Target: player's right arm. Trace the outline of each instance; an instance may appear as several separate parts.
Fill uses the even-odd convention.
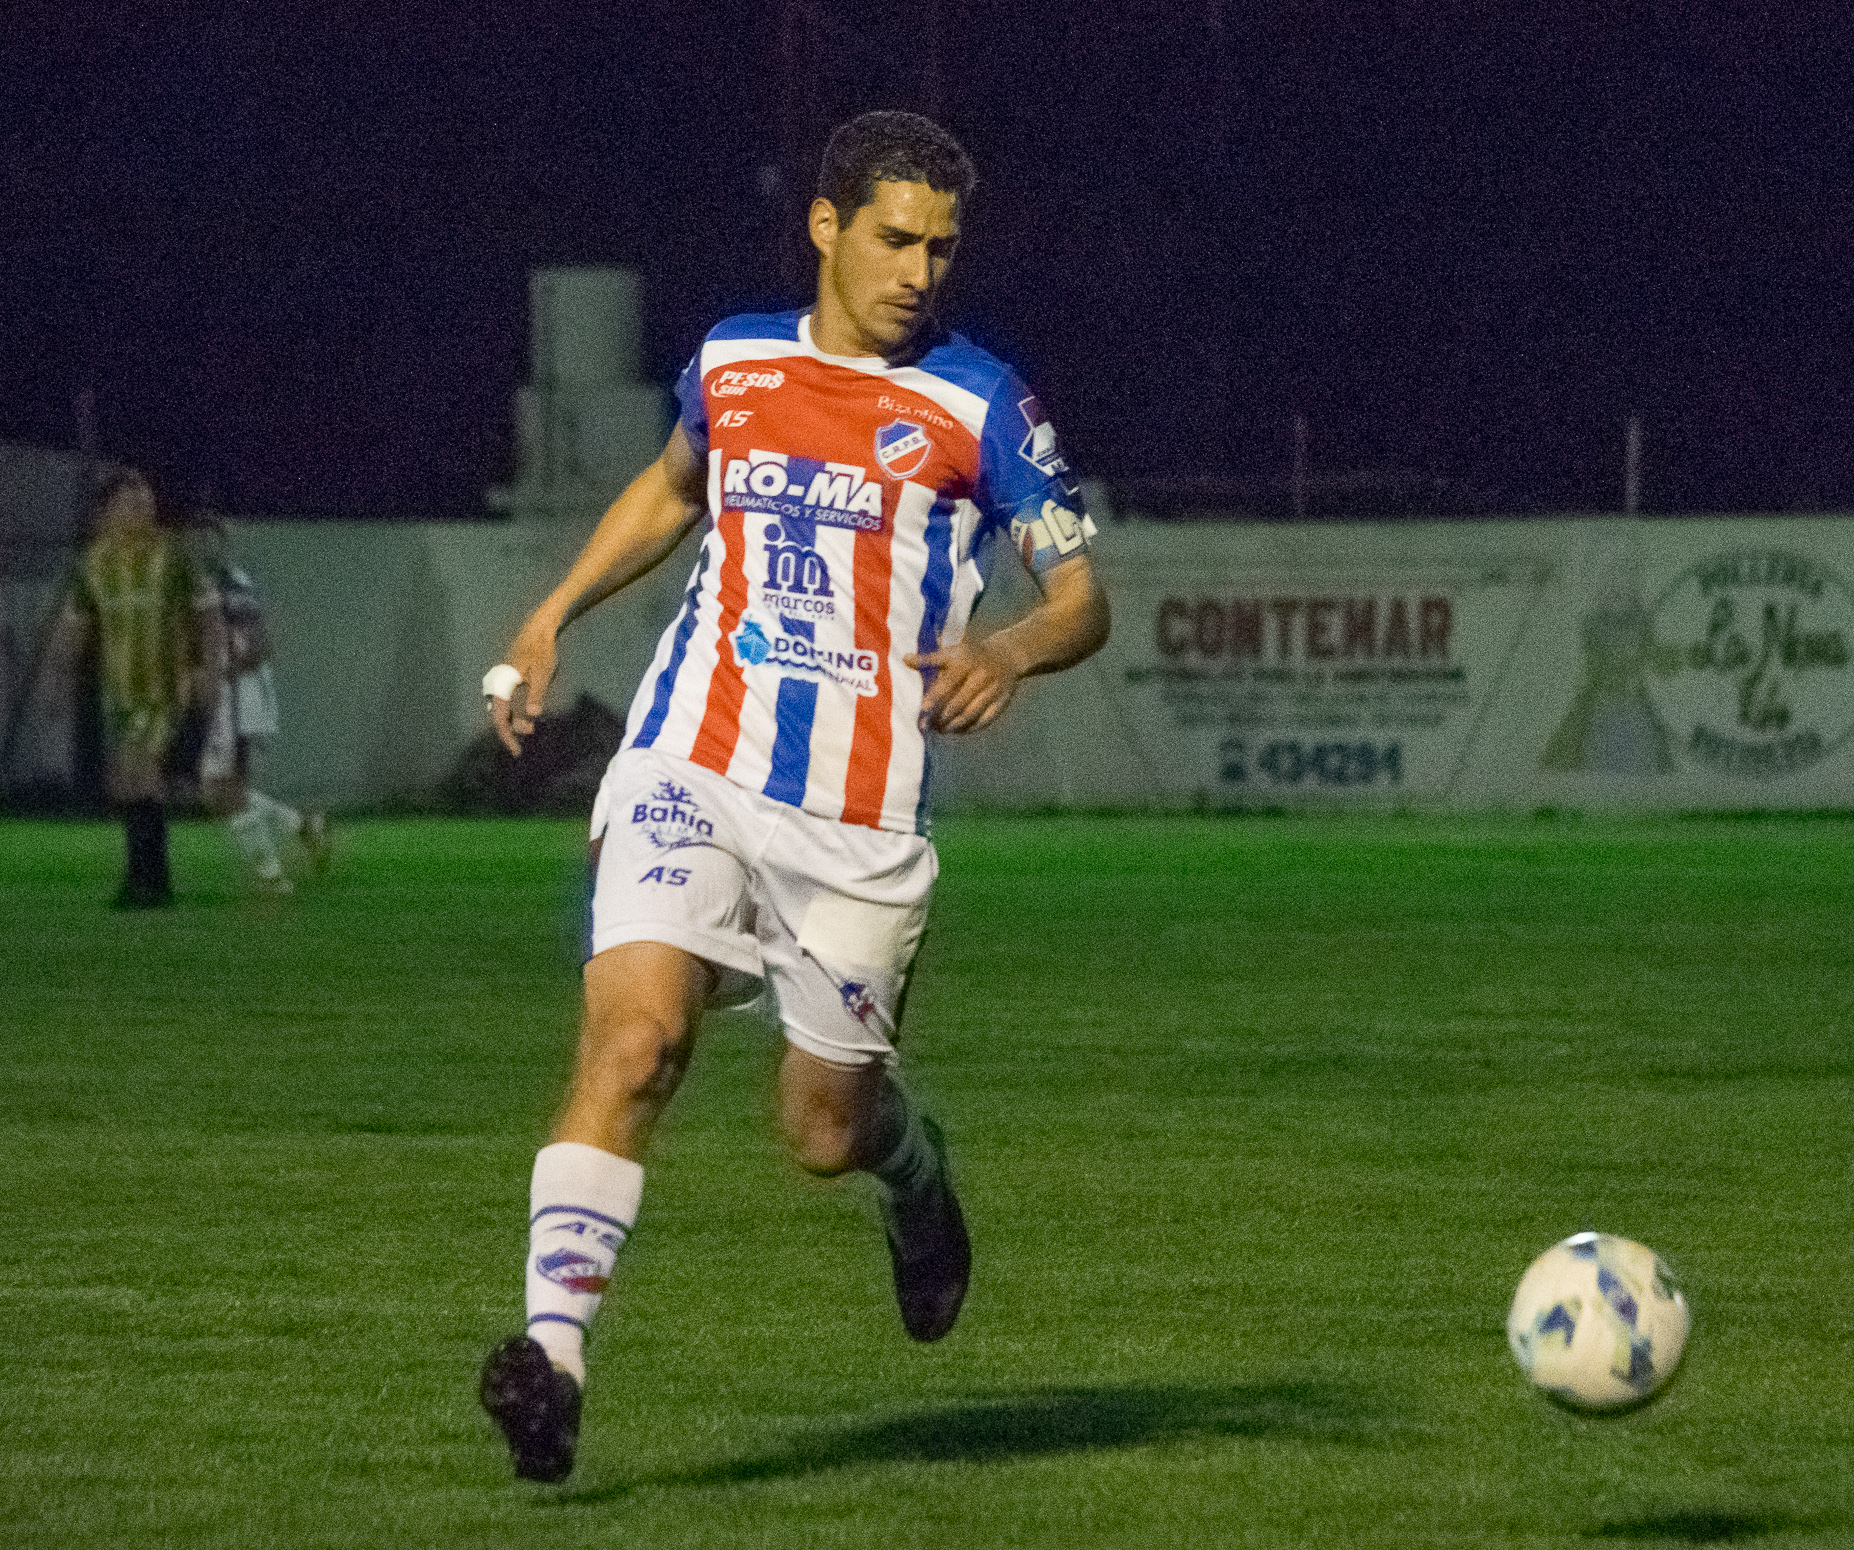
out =
[[[82,653],[89,649],[97,633],[97,612],[80,564],[73,567],[65,583],[65,591],[46,649],[46,664],[52,671],[71,671]]]
[[[522,675],[514,700],[489,698],[490,716],[502,743],[519,755],[521,738],[532,731],[557,665],[556,639],[567,624],[644,574],[665,558],[704,512],[706,504],[706,470],[680,424],[657,460],[631,483],[606,512],[564,579],[523,625],[503,660]]]

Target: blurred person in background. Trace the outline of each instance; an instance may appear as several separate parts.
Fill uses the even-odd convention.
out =
[[[298,811],[254,787],[254,767],[264,746],[279,733],[279,712],[270,660],[271,652],[261,602],[249,574],[232,558],[225,523],[208,516],[193,529],[196,578],[194,600],[203,677],[209,686],[205,706],[205,733],[198,764],[201,797],[210,814],[225,821],[239,853],[253,871],[260,892],[279,897],[294,891],[283,865],[282,850],[293,838],[301,844],[316,874],[326,870],[329,849],[325,817],[318,811]]]
[[[172,903],[166,824],[167,766],[183,712],[202,690],[193,609],[195,574],[182,543],[161,524],[154,490],[146,476],[133,468],[108,474],[100,489],[90,536],[79,554],[58,626],[58,652],[70,661],[86,650],[94,652],[101,715],[106,794],[126,827],[126,875],[114,902],[120,908],[162,907]]]

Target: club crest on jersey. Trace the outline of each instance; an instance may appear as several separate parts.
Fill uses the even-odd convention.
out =
[[[785,379],[783,372],[775,369],[753,371],[729,370],[719,373],[711,385],[710,391],[717,396],[740,396],[752,389],[772,390],[781,387]]]
[[[559,1249],[535,1260],[535,1268],[542,1276],[572,1292],[587,1294],[604,1293],[610,1278],[601,1271],[599,1261],[575,1249]]]
[[[863,467],[755,449],[745,458],[728,459],[723,476],[722,497],[725,508],[802,522],[874,532],[884,529],[882,481],[869,479]]]
[[[668,850],[710,844],[714,833],[713,822],[703,816],[690,791],[669,780],[659,783],[646,799],[634,804],[631,822],[640,828],[655,848]]]
[[[879,660],[875,652],[860,648],[843,649],[817,643],[812,637],[812,625],[785,621],[775,630],[748,616],[729,639],[738,663],[745,668],[767,666],[788,677],[825,682],[848,688],[861,697],[878,693]]]
[[[875,434],[875,457],[890,478],[905,479],[912,477],[926,462],[934,446],[923,427],[906,420],[896,420],[878,429]]]
[[[1046,476],[1052,477],[1068,471],[1066,462],[1057,450],[1055,431],[1040,403],[1033,395],[1020,401],[1019,409],[1028,427],[1028,433],[1019,448],[1019,455]]]

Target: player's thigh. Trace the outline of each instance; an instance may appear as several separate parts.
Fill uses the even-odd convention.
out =
[[[588,966],[617,949],[642,943],[676,950],[709,966],[709,1005],[736,1005],[757,995],[763,965],[755,931],[756,909],[729,793],[658,760],[625,751],[609,767],[594,810],[587,943]]]
[[[919,836],[889,834],[813,820],[792,825],[792,833],[762,870],[765,899],[759,922],[760,947],[788,1042],[819,1060],[842,1067],[892,1063],[907,985],[925,927],[937,862],[929,842]]]
[[[646,1087],[654,1075],[668,1066],[678,1070],[686,1063],[717,973],[706,961],[681,949],[654,942],[630,942],[595,955],[584,968],[585,1010],[581,1025],[579,1059],[581,1085],[611,1083],[632,1088]]]

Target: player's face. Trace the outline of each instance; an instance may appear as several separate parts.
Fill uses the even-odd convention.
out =
[[[120,529],[153,526],[156,515],[156,506],[152,489],[144,480],[136,478],[124,481],[111,495],[102,514],[102,520],[105,525]]]
[[[857,210],[846,225],[840,222],[836,208],[823,198],[813,202],[810,221],[811,236],[821,255],[819,310],[813,328],[820,348],[829,353],[894,356],[931,320],[934,299],[947,274],[960,234],[956,196],[919,182],[877,181],[873,201]]]

